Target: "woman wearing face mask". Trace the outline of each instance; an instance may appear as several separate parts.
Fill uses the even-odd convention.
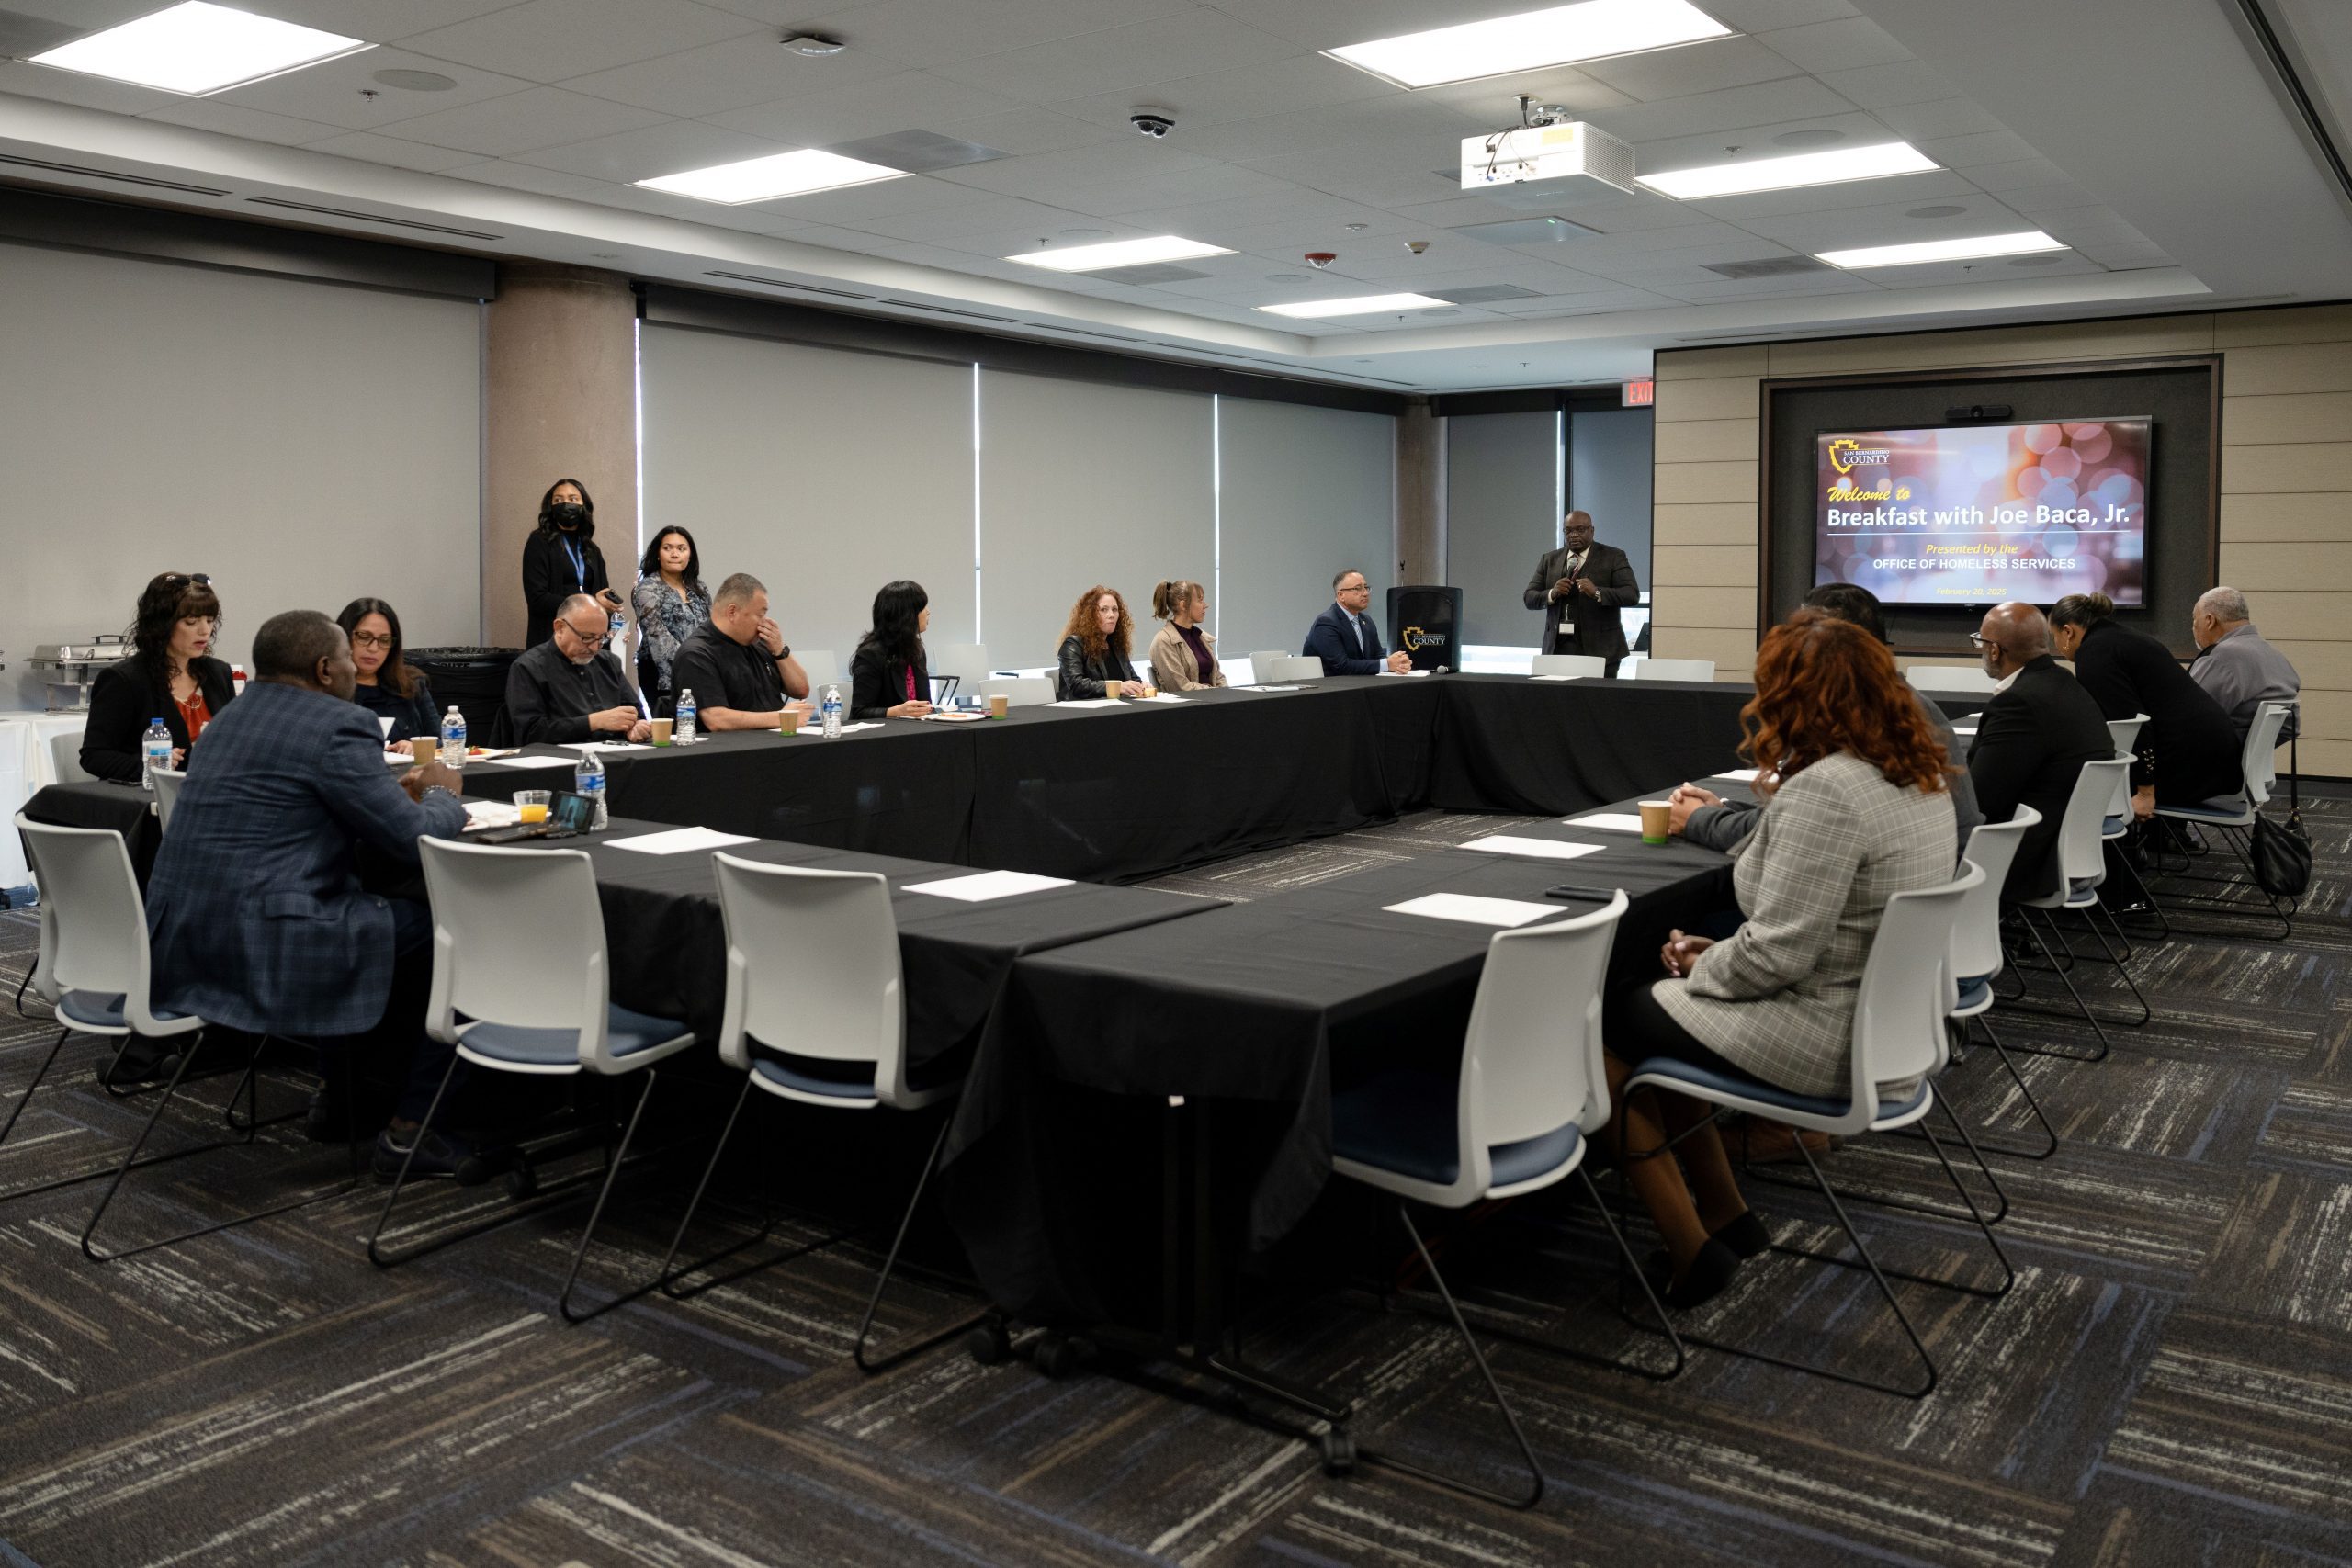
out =
[[[357,674],[354,699],[379,718],[392,721],[384,737],[387,750],[408,752],[415,737],[435,738],[441,715],[425,677],[404,660],[402,631],[396,612],[383,600],[362,597],[346,605],[336,620],[347,637]]]
[[[677,694],[673,682],[672,663],[681,647],[694,634],[712,623],[712,598],[700,577],[698,551],[690,532],[671,525],[659,530],[645,552],[631,598],[640,638],[637,658],[639,685],[657,718],[674,714]]]
[[[563,479],[552,485],[541,501],[536,532],[526,540],[521,570],[526,603],[526,648],[548,640],[560,604],[573,593],[586,593],[596,598],[609,615],[622,610],[621,597],[610,588],[604,558],[594,538],[594,502],[578,479]]]
[[[205,727],[235,694],[231,666],[209,654],[220,623],[220,606],[205,574],[166,573],[153,578],[141,593],[129,637],[134,652],[102,671],[93,687],[81,753],[82,766],[95,778],[137,783],[143,773],[142,739],[152,721],[161,717],[172,734],[172,767],[184,768],[187,751]]]

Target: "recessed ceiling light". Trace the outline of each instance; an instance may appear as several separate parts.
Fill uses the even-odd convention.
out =
[[[458,85],[456,79],[438,73],[410,69],[389,69],[373,73],[371,79],[381,85],[405,90],[433,92],[452,90]]]
[[[1419,87],[1529,71],[1732,36],[1734,32],[1683,0],[1588,0],[1576,4],[1351,45],[1325,51],[1332,58],[1407,87]]]
[[[1862,180],[1937,170],[1939,166],[1907,144],[1898,142],[1865,147],[1744,161],[1637,176],[1637,183],[1675,198],[1688,200]]]
[[[1419,310],[1444,306],[1444,301],[1420,294],[1401,293],[1334,299],[1320,299],[1257,307],[1260,311],[1297,318],[1317,318]]]
[[[1139,239],[1072,246],[1008,256],[1002,259],[1063,272],[1082,272],[1234,254],[1231,250],[1171,235],[1161,235]]]
[[[190,96],[205,96],[375,47],[367,41],[198,0],[184,3],[79,39],[33,58],[33,62]]]
[[[1818,253],[1817,259],[1838,266],[1852,269],[1973,259],[2066,250],[2070,248],[2043,232],[2031,231],[2004,234],[1897,244]]]
[[[637,182],[641,186],[721,204],[743,204],[904,177],[906,172],[818,150],[801,150],[663,175]]]

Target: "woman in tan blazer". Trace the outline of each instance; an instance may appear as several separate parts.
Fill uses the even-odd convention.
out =
[[[1214,653],[1215,637],[1201,628],[1207,613],[1206,592],[1198,582],[1178,580],[1160,581],[1154,589],[1152,606],[1154,617],[1169,623],[1158,632],[1149,649],[1148,664],[1161,689],[1186,691],[1226,686],[1227,678]]]

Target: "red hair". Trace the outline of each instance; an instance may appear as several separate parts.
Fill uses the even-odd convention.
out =
[[[1089,589],[1074,605],[1064,631],[1065,638],[1077,637],[1089,659],[1102,662],[1108,649],[1114,646],[1122,659],[1129,656],[1134,622],[1123,597],[1114,589],[1100,584]],[[1107,637],[1100,627],[1097,616],[1098,601],[1107,594],[1117,604],[1118,616],[1115,630]]]
[[[1902,680],[1885,646],[1858,626],[1816,609],[1801,609],[1769,633],[1758,649],[1754,695],[1741,711],[1742,757],[1787,778],[1826,757],[1848,751],[1873,766],[1891,783],[1932,794],[1946,789],[1948,775],[1956,772],[1910,687]]]

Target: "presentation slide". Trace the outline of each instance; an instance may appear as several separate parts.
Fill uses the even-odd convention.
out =
[[[2045,605],[2068,593],[2101,592],[2122,608],[2143,605],[2145,588],[2145,529],[2151,420],[2145,416],[2050,423],[1820,433],[1816,437],[1816,586],[1845,581],[1867,587],[1886,604],[1984,604],[2017,600]]]

